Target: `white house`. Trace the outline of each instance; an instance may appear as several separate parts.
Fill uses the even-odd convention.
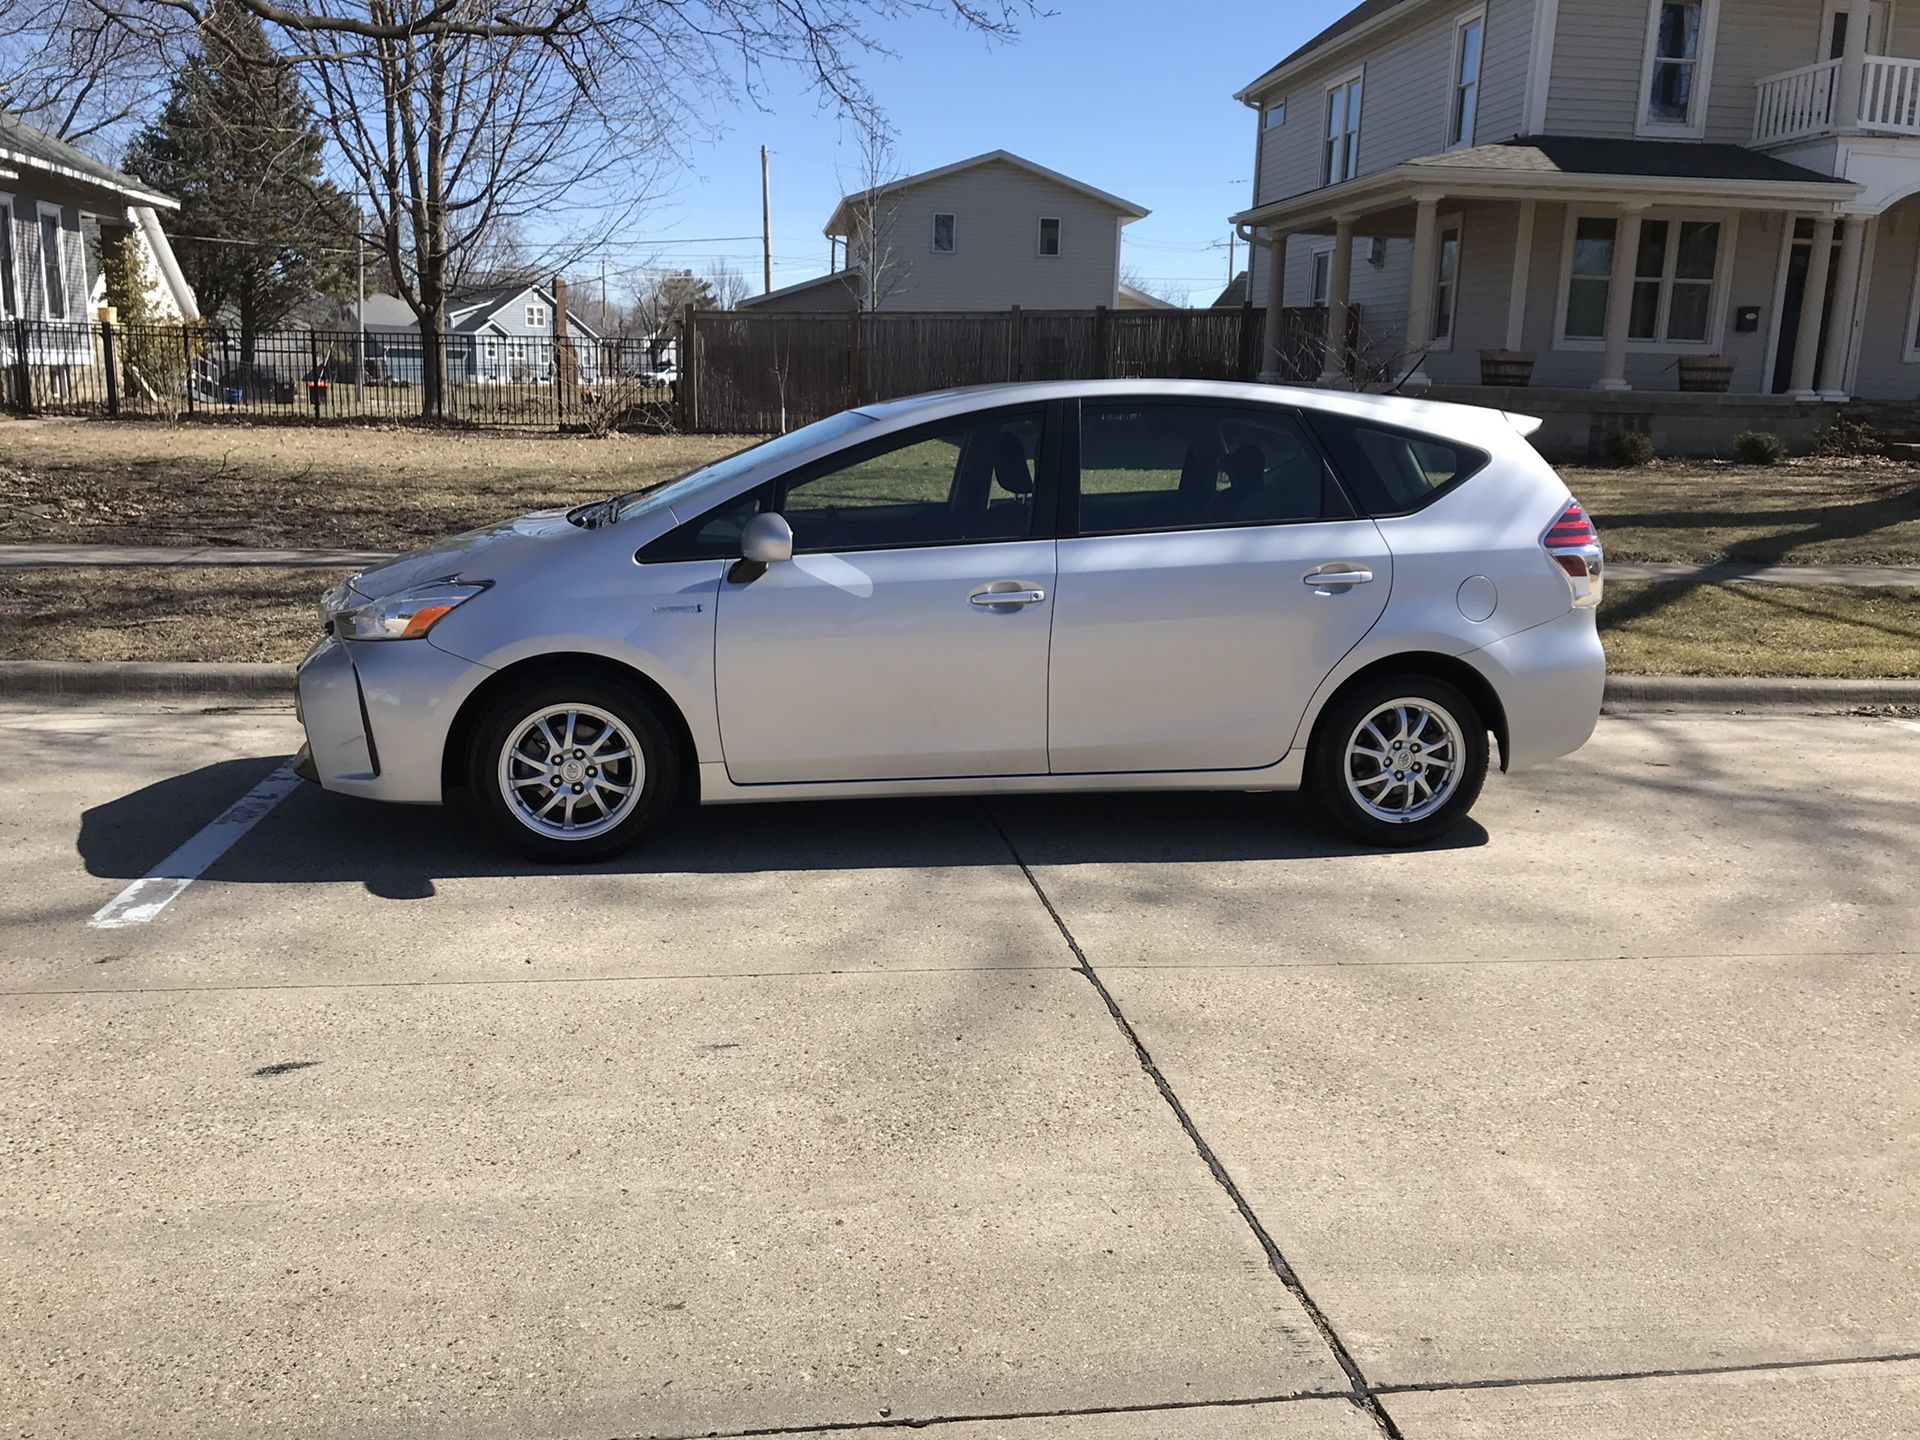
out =
[[[742,310],[1004,311],[1015,305],[1030,309],[1085,310],[1128,303],[1119,278],[1121,231],[1150,212],[1135,204],[1001,149],[845,196],[829,218],[824,232],[847,257],[846,269],[742,301]]]
[[[1254,243],[1250,292],[1257,304],[1360,306],[1364,357],[1410,386],[1470,386],[1501,377],[1531,367],[1531,386],[1635,398],[1617,402],[1654,410],[1651,394],[1725,379],[1730,397],[1776,396],[1814,406],[1850,399],[1909,400],[1920,394],[1920,8],[1865,0],[1367,0],[1249,83],[1237,96],[1257,113],[1253,203],[1233,219]],[[1323,378],[1339,383],[1351,366],[1334,325]]]
[[[179,203],[6,112],[0,111],[0,360],[15,360],[21,319],[28,322],[27,357],[31,365],[60,372],[97,363],[90,330],[104,293],[97,267],[90,269],[82,222],[97,223],[103,236],[127,232],[146,265],[150,313],[159,320],[198,319],[195,297],[180,270],[157,215],[178,209]]]

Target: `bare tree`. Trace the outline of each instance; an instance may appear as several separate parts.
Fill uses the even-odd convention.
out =
[[[869,32],[872,22],[912,14],[945,14],[972,31],[1007,39],[1038,0],[505,0],[235,0],[262,19],[282,57],[295,63],[316,109],[335,137],[340,178],[361,192],[375,250],[383,257],[392,289],[414,312],[424,333],[444,331],[448,299],[474,265],[483,238],[506,226],[563,216],[574,223],[570,243],[534,258],[543,272],[572,268],[643,204],[690,128],[708,124],[715,102],[741,95],[757,102],[771,68],[798,68],[831,101],[869,130],[878,127],[878,109],[857,70],[861,59],[886,51]],[[197,28],[212,0],[86,0],[140,44],[161,44],[183,24]],[[431,416],[443,408],[442,358],[432,344],[423,347],[423,409]]]
[[[751,293],[748,281],[742,272],[725,259],[718,259],[706,272],[705,280],[716,309],[733,310]]]
[[[878,123],[861,127],[858,170],[853,186],[845,187],[850,220],[846,268],[857,276],[857,300],[862,309],[875,312],[906,278],[895,248],[897,209],[890,187],[902,177],[890,133]]]
[[[1179,308],[1185,308],[1189,305],[1192,287],[1169,279],[1147,277],[1131,265],[1121,265],[1118,278],[1121,284]]]
[[[85,0],[0,0],[0,92],[0,109],[16,114],[55,137],[75,142],[91,140],[102,153],[114,153],[136,120],[145,116],[164,93],[171,66],[163,36],[192,27],[171,24],[158,33],[130,26]]]

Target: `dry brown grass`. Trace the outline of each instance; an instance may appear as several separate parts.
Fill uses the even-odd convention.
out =
[[[1857,678],[1920,678],[1920,588],[1801,587],[1749,582],[1702,586],[1687,582],[1608,583],[1599,618],[1610,668],[1621,673],[1702,676]]]
[[[91,567],[0,571],[0,659],[294,661],[318,638],[313,605],[321,589],[343,572],[307,569]],[[1745,582],[1724,586],[1610,583],[1600,618],[1611,667],[1620,673],[1741,676],[1920,677],[1920,589],[1801,588]]]
[[[1562,468],[1562,476],[1596,519],[1609,558],[1616,561],[1745,562],[1780,564],[1920,564],[1920,467],[1890,461],[1817,459],[1792,460],[1775,467],[1746,467],[1725,463],[1665,462],[1629,470]]]
[[[524,436],[422,429],[0,420],[0,540],[196,546],[212,544],[400,550],[530,510],[575,503],[658,482],[733,452],[752,441],[732,436]]]
[[[347,571],[205,567],[80,567],[0,571],[0,659],[105,661],[160,660],[220,662],[297,661],[320,636],[315,607],[320,591]]]

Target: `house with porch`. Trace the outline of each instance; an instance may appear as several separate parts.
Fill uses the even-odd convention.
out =
[[[1547,443],[1566,450],[1616,425],[1649,431],[1668,453],[1722,447],[1739,429],[1764,428],[1806,439],[1845,401],[1915,402],[1920,382],[1920,0],[1366,0],[1248,84],[1237,96],[1257,114],[1253,204],[1233,219],[1253,248],[1248,291],[1255,303],[1359,308],[1358,346],[1334,323],[1319,367],[1325,384],[1368,382],[1525,409],[1548,417]],[[1280,374],[1283,357],[1268,354],[1265,373]]]
[[[90,257],[89,230],[102,240],[128,238],[143,263],[148,314],[162,321],[198,319],[195,297],[178,264],[158,216],[178,209],[178,202],[9,113],[0,110],[0,374],[5,374],[0,394],[18,404],[27,397],[13,393],[22,381],[39,394],[62,395],[74,379],[74,370],[94,368],[101,360],[92,325],[107,298],[99,262]]]

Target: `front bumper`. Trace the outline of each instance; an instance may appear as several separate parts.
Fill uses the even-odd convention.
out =
[[[312,777],[328,790],[394,802],[436,804],[443,800],[442,763],[449,732],[460,705],[489,670],[420,641],[350,643],[329,635],[310,651],[297,672],[297,713],[307,734],[303,753]]]
[[[1558,618],[1526,629],[1462,657],[1487,676],[1502,704],[1507,724],[1504,770],[1516,771],[1577,751],[1589,739],[1597,723],[1605,688],[1605,657],[1598,635],[1594,608],[1575,608]]]

